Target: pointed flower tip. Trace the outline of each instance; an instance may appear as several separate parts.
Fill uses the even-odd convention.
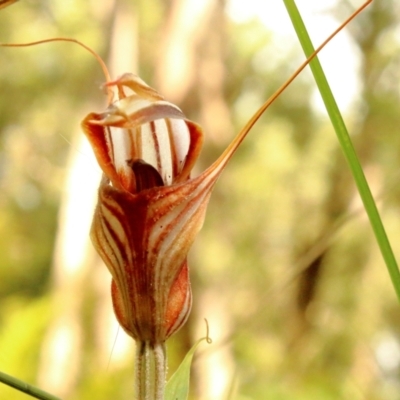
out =
[[[91,234],[92,242],[112,275],[112,298],[117,319],[128,334],[138,341],[163,342],[181,327],[188,317],[191,306],[191,292],[186,256],[202,224],[212,188],[222,169],[210,168],[198,177],[190,180],[190,173],[199,154],[203,138],[202,130],[198,125],[186,119],[178,107],[165,101],[158,93],[133,74],[126,74],[106,85],[117,87],[118,99],[102,113],[91,113],[82,122],[83,129],[91,144],[104,176],[99,189],[98,203],[95,211]],[[130,89],[133,93],[127,94],[126,89]]]

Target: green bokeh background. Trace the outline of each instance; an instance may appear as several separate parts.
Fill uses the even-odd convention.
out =
[[[194,341],[205,334],[203,318],[208,318],[214,343],[198,352],[193,374],[192,399],[214,399],[206,371],[227,376],[226,393],[217,398],[293,400],[328,399],[400,399],[400,309],[384,265],[339,146],[327,118],[313,107],[314,85],[309,73],[302,74],[268,111],[243,144],[216,185],[203,228],[189,256],[195,305],[187,326],[169,342],[170,370],[174,370]],[[53,366],[43,366],[43,353],[54,322],[63,313],[76,312],[80,327],[79,371],[63,391],[66,399],[132,399],[133,363],[131,348],[119,364],[99,362],[102,331],[96,322],[100,299],[90,275],[80,287],[70,286],[70,300],[82,296],[81,306],[68,308],[69,300],[60,306],[59,285],[54,269],[54,244],[60,229],[58,214],[68,172],[67,161],[74,151],[80,121],[89,111],[102,109],[106,101],[99,87],[104,80],[99,67],[91,56],[70,43],[56,43],[24,49],[0,48],[0,370],[47,389],[51,384],[39,373]],[[198,166],[197,173],[213,162],[260,104],[290,75],[303,59],[293,32],[293,41],[277,43],[277,35],[255,18],[239,25],[228,18],[223,1],[210,1],[205,19],[200,24],[194,16],[190,23],[200,25],[194,39],[186,37],[194,61],[187,87],[175,100],[172,88],[165,94],[205,129],[205,147]],[[360,63],[359,77],[361,85],[353,106],[344,115],[373,192],[379,197],[379,207],[396,255],[400,255],[399,172],[400,161],[399,33],[400,8],[393,0],[377,1],[347,29]],[[151,0],[94,2],[23,0],[0,12],[0,42],[22,42],[55,36],[75,37],[93,48],[109,62],[112,52],[112,40],[120,11],[136,16],[130,44],[137,47],[137,73],[156,89],[167,87],[162,58],[171,43],[166,42],[179,5],[191,2]],[[325,11],[342,22],[356,6],[355,2],[340,1]],[[23,400],[28,396],[0,384],[0,399]],[[70,370],[63,371],[69,383]],[[316,45],[326,37],[315,37]]]

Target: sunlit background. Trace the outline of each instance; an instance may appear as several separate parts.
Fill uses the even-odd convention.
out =
[[[192,373],[192,399],[207,400],[400,399],[400,307],[336,138],[309,73],[305,71],[264,115],[228,166],[215,188],[204,227],[191,251],[190,262],[195,307],[186,326],[168,342],[169,372],[173,372],[192,344],[206,333],[204,318],[208,320],[213,345],[203,344],[197,353]],[[100,173],[79,125],[87,113],[104,109],[106,102],[101,69],[91,55],[72,43],[54,43],[22,49],[0,48],[0,369],[65,399],[132,400],[134,343],[117,326],[111,307],[109,274],[92,249],[88,236]],[[255,111],[291,74],[305,60],[281,0],[162,0],[44,1],[22,0],[0,11],[0,42],[24,42],[56,36],[75,37],[94,49],[105,59],[114,77],[128,71],[134,71],[205,129],[205,145],[196,174],[212,163]],[[377,0],[324,50],[320,57],[350,131],[381,213],[396,255],[400,261],[400,134],[400,4],[391,0]],[[356,0],[304,1],[297,1],[315,45],[321,42],[362,3]],[[0,384],[0,399],[23,400],[28,396]]]

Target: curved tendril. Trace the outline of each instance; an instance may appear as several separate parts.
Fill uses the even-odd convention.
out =
[[[113,92],[111,88],[107,84],[107,83],[111,82],[111,78],[107,67],[105,63],[101,57],[93,50],[88,46],[76,39],[71,38],[55,37],[57,38],[52,38],[35,41],[31,42],[23,43],[0,43],[0,47],[26,47],[33,46],[46,43],[55,42],[69,42],[74,43],[82,47],[94,56],[100,65],[102,69],[104,75],[106,79],[106,83],[105,88],[106,86],[108,101],[108,105],[112,104],[113,98]]]

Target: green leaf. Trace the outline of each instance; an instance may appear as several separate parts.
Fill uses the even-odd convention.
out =
[[[381,219],[375,202],[366,179],[361,165],[341,114],[335,100],[318,58],[316,56],[310,63],[310,67],[336,133],[345,157],[352,173],[378,244],[385,262],[397,296],[400,302],[400,272],[391,246]],[[306,28],[294,0],[283,0],[306,57],[313,53],[314,49]]]
[[[166,386],[165,395],[165,400],[187,400],[189,392],[190,382],[190,371],[193,357],[196,350],[199,344],[205,339],[209,344],[211,341],[207,336],[198,340],[189,351],[186,355],[184,359],[178,368],[169,380]]]
[[[0,371],[0,382],[1,382],[22,392],[23,392],[32,397],[43,400],[60,400],[60,399],[40,389],[33,386],[14,377],[4,373]]]

